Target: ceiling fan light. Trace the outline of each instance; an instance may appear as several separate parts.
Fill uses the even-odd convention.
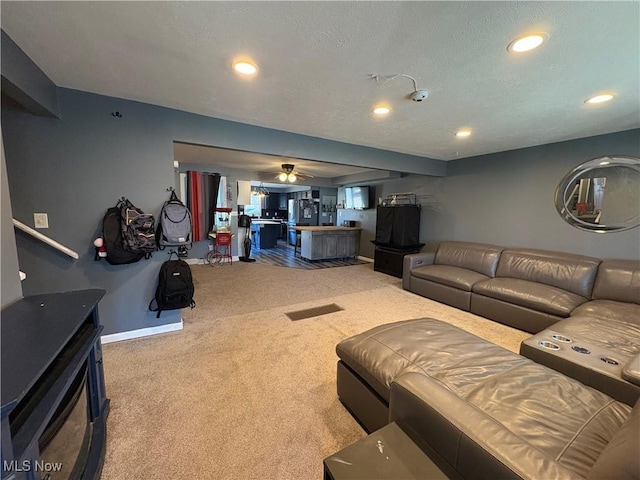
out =
[[[287,181],[288,177],[287,173],[283,172],[278,175],[278,179],[282,182],[283,182]]]
[[[288,181],[292,183],[296,182],[297,178],[297,176],[293,173],[289,173],[287,177]]]

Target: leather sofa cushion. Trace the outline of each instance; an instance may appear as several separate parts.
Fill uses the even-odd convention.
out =
[[[473,285],[479,281],[488,279],[489,277],[475,271],[453,266],[443,265],[423,265],[415,268],[411,270],[411,275],[415,277],[432,281],[446,285],[469,292],[471,291]]]
[[[637,480],[640,476],[640,460],[639,456],[640,448],[640,400],[638,400],[635,405],[630,415],[620,430],[615,434],[599,457],[587,476],[587,480],[615,479],[618,480]]]
[[[599,344],[609,350],[622,353],[631,356],[635,355],[640,352],[640,325],[612,319],[604,321],[596,317],[584,316],[572,316],[555,324],[549,328],[570,338],[578,338],[586,340],[590,343]]]
[[[597,274],[593,290],[592,299],[605,299],[636,304],[640,304],[640,261],[632,260],[604,260],[600,265]]]
[[[422,372],[440,378],[448,378],[463,390],[466,383],[472,388],[476,380],[505,371],[520,363],[525,363],[530,361],[473,335],[465,336],[462,342],[452,341],[450,336],[444,335],[434,327],[444,323],[431,319],[414,319],[382,325],[339,342],[336,348],[337,355],[387,402],[389,401],[390,385],[395,378],[406,372]],[[491,362],[485,362],[481,368],[473,368],[474,356],[484,358],[488,355],[492,358]],[[449,325],[458,331],[465,333],[461,330]],[[466,352],[462,359],[461,352]]]
[[[571,312],[571,316],[589,316],[598,318],[604,320],[617,320],[638,325],[640,325],[640,305],[633,303],[627,303],[610,300],[599,299],[586,302],[579,306],[575,310]]]
[[[527,478],[557,478],[555,473],[564,472],[564,477],[583,478],[630,414],[631,408],[594,389],[585,386],[579,382],[446,323],[431,319],[422,319],[413,324],[405,323],[396,327],[395,336],[404,331],[409,343],[415,334],[421,331],[425,334],[418,356],[405,349],[393,348],[421,368],[396,377],[391,386],[390,420],[413,429],[459,471],[465,470],[464,478],[487,477],[482,467],[493,462],[488,457]],[[439,429],[435,426],[438,421],[450,424]],[[406,393],[398,392],[397,385]],[[575,473],[571,476],[564,468]]]
[[[442,242],[438,247],[434,260],[434,264],[453,266],[474,271],[490,277],[494,277],[500,255],[504,248],[499,246],[468,242],[455,242]]]
[[[586,298],[554,286],[515,278],[501,278],[498,277],[475,283],[471,291],[478,294],[542,312],[562,317],[568,317],[575,308],[587,301]]]
[[[495,277],[510,277],[553,286],[579,295],[586,298],[590,298],[599,264],[601,260],[590,257],[559,252],[531,249],[510,249],[502,251],[496,271]]]

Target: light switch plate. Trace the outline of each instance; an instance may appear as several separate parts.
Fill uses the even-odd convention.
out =
[[[50,228],[49,227],[48,221],[48,217],[47,213],[35,213],[33,214],[34,218],[34,224],[36,229]]]

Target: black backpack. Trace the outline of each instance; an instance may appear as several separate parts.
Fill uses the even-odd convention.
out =
[[[106,258],[107,262],[113,265],[129,264],[137,262],[145,257],[145,253],[133,252],[124,249],[123,244],[121,222],[121,216],[120,201],[116,206],[108,209],[103,218],[102,233],[103,243],[106,249]],[[96,251],[96,260],[100,259]]]
[[[158,312],[156,317],[159,318],[162,311],[167,310],[181,309],[187,307],[194,308],[196,305],[193,299],[194,291],[194,286],[189,265],[181,259],[171,260],[171,256],[176,252],[171,252],[169,259],[162,264],[160,269],[158,283],[155,294],[149,305],[149,311]],[[152,307],[155,301],[156,306]]]
[[[123,246],[125,250],[137,253],[145,253],[148,259],[153,251],[157,250],[155,235],[155,221],[152,214],[146,214],[140,209],[136,207],[127,199],[123,197],[120,203],[120,209],[121,223]]]

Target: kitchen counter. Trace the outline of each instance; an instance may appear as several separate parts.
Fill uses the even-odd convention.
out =
[[[330,226],[291,226],[291,228],[301,231],[323,232],[348,231],[360,231],[362,227],[352,227]]]
[[[301,232],[301,243],[300,247],[301,257],[310,260],[324,260],[342,258],[356,257],[359,252],[360,235],[361,227],[321,226],[292,226],[291,228]]]
[[[283,221],[284,220],[272,219],[252,219],[252,224],[261,225],[281,225]]]
[[[253,234],[252,236],[255,246],[260,249],[264,249],[275,248],[277,244],[277,240],[281,233],[281,228],[282,222],[277,220],[257,219],[252,219],[251,230]]]

